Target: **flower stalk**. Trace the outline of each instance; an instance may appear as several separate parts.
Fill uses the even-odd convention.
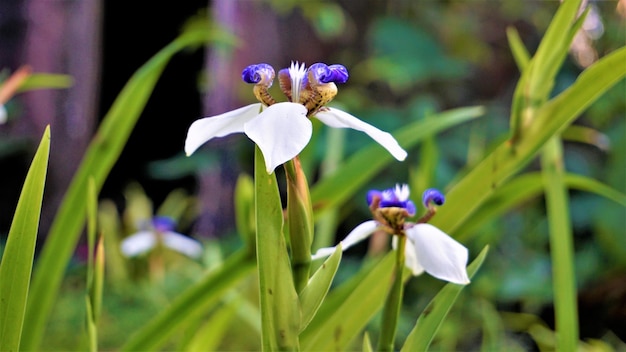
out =
[[[404,280],[403,276],[405,264],[405,260],[406,236],[399,236],[397,244],[395,269],[394,270],[393,283],[384,305],[382,319],[381,331],[377,347],[378,351],[393,351],[400,311],[402,305],[404,286]]]
[[[306,178],[301,166],[299,158],[295,158],[284,164],[286,173],[287,185],[287,210],[288,226],[291,245],[291,261],[294,283],[297,292],[300,293],[307,284],[309,279],[311,263],[311,247],[313,239],[313,214],[308,185]]]

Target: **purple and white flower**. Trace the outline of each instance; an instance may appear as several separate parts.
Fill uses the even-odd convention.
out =
[[[365,133],[386,149],[398,160],[404,160],[407,154],[390,134],[362,121],[356,117],[338,109],[325,106],[337,93],[336,83],[345,83],[348,78],[348,71],[344,66],[319,63],[312,65],[307,69],[305,65],[292,62],[290,68],[281,70],[278,77],[281,88],[289,100],[288,102],[276,102],[268,92],[268,88],[272,85],[275,73],[273,68],[267,64],[259,64],[248,66],[242,73],[242,79],[248,83],[255,84],[254,93],[260,102],[218,115],[197,120],[190,126],[185,144],[185,152],[189,156],[202,145],[211,139],[237,133],[244,133],[259,146],[264,156],[268,174],[272,173],[276,167],[297,156],[309,142],[312,134],[312,125],[309,118],[314,117],[330,127],[339,128],[351,128]]]
[[[466,269],[468,258],[468,249],[436,227],[426,223],[402,223],[401,231],[407,238],[405,249],[405,264],[412,272],[414,276],[421,275],[424,271],[439,279],[458,284],[466,284],[470,282]],[[398,213],[403,212],[409,216],[415,215],[415,205],[409,198],[409,189],[407,185],[398,185],[394,188],[382,191],[375,190],[368,192],[367,199],[370,206],[375,201],[379,202],[378,207],[372,211],[385,210]],[[343,251],[362,241],[378,230],[390,231],[393,226],[381,216],[375,216],[378,220],[365,221],[352,230],[341,242]],[[437,205],[442,205],[446,199],[438,190],[430,189],[423,194],[423,202],[425,207],[431,209],[433,203]],[[326,247],[318,250],[313,256],[313,260],[327,257],[335,251],[335,247]],[[396,247],[397,238],[394,236],[393,246]]]
[[[124,255],[128,257],[135,257],[146,253],[154,249],[158,244],[162,244],[163,246],[192,258],[199,258],[202,254],[203,249],[199,242],[189,237],[174,231],[175,223],[171,218],[165,217],[157,216],[152,219],[150,226],[147,228],[131,235],[123,239],[121,243],[121,250]]]

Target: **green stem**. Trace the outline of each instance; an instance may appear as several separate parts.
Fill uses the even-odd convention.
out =
[[[396,261],[394,277],[394,281],[386,300],[383,312],[381,331],[377,349],[380,351],[393,351],[399,316],[402,301],[404,284],[403,275],[405,259],[406,236],[398,236],[398,245],[396,251]]]
[[[544,148],[541,159],[544,178],[544,183],[550,235],[550,250],[553,269],[553,283],[556,329],[557,333],[557,351],[572,351],[576,350],[579,337],[577,306],[577,293],[575,280],[574,257],[574,249],[569,211],[569,202],[567,190],[564,180],[563,156],[561,141],[558,137],[552,137]]]

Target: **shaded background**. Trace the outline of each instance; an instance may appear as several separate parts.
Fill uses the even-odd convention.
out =
[[[182,188],[200,197],[201,209],[185,231],[201,238],[226,237],[234,232],[232,193],[237,175],[251,169],[252,144],[242,135],[211,141],[192,159],[185,158],[182,151],[188,125],[200,116],[215,115],[253,101],[252,89],[240,81],[240,71],[249,64],[267,61],[277,69],[288,66],[290,61],[343,63],[352,75],[335,100],[349,111],[384,130],[392,131],[430,112],[471,105],[486,105],[488,114],[477,121],[437,136],[438,165],[431,186],[443,188],[507,131],[511,96],[519,75],[506,41],[506,27],[515,26],[529,50],[533,52],[559,3],[555,1],[274,1],[182,1],[172,4],[55,0],[13,0],[0,2],[0,69],[16,70],[22,64],[30,64],[36,72],[67,73],[75,78],[70,89],[38,91],[20,95],[8,103],[9,123],[0,126],[0,234],[6,235],[32,151],[46,124],[52,124],[52,148],[40,237],[44,238],[55,211],[97,125],[132,73],[175,37],[188,18],[199,14],[239,37],[238,47],[213,47],[177,55],[166,68],[123,153],[102,190],[101,198],[113,199],[120,209],[125,207],[124,189],[134,181],[140,184],[154,204],[160,204],[172,190]],[[472,288],[474,296],[494,303],[494,310],[530,312],[552,325],[550,272],[547,229],[542,199],[537,199],[480,228],[461,232],[474,254],[487,243],[496,244],[481,277]],[[588,193],[570,193],[575,234],[581,313],[581,337],[626,336],[626,214],[624,208]],[[602,132],[595,144],[566,143],[566,169],[597,179],[626,193],[625,83],[621,82],[576,122]],[[603,28],[594,38],[580,41],[558,76],[555,93],[567,87],[590,61],[625,44],[624,1],[593,2]],[[378,176],[372,187],[386,188],[418,172],[419,152],[413,149],[407,162]],[[342,210],[339,237],[369,216],[363,200],[356,199]],[[406,315],[417,314],[438,286],[425,277],[422,287],[407,286],[407,295],[426,296],[407,303]],[[468,329],[464,320],[480,322],[483,318],[475,310],[451,314],[448,335],[463,327],[467,337],[478,339],[476,329]],[[318,142],[310,153],[310,180],[313,184],[326,150],[333,147]],[[346,156],[371,142],[367,138],[349,131],[344,147]],[[326,129],[316,129],[321,142],[326,136]]]

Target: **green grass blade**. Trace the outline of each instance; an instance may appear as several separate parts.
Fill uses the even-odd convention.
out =
[[[93,177],[97,189],[99,190],[120,154],[156,83],[167,63],[174,54],[191,45],[199,44],[205,39],[195,36],[181,36],[163,49],[151,59],[134,74],[121,92],[104,119],[88,148],[53,222],[44,247],[36,265],[30,297],[31,304],[27,310],[22,345],[25,350],[37,350],[43,337],[45,327],[54,300],[57,295],[65,269],[69,261],[85,222],[87,185],[89,177]]]
[[[402,351],[426,351],[442,323],[461,291],[466,286],[448,283],[431,301],[424,311],[419,317],[414,327],[407,338],[401,350]],[[480,267],[486,257],[489,249],[487,245],[467,268],[468,275],[471,279]]]
[[[225,292],[236,286],[242,279],[247,277],[252,273],[255,266],[255,261],[249,250],[245,249],[229,256],[221,266],[210,272],[202,279],[180,295],[158,315],[135,333],[120,350],[125,351],[149,351],[156,350],[179,328],[196,315],[205,313],[220,301]]]
[[[507,37],[512,54],[518,68],[522,73],[526,68],[531,58],[519,35],[518,31],[513,27],[508,27],[506,31]]]
[[[262,328],[262,345],[264,351],[291,350],[299,350],[298,336],[300,321],[299,299],[294,286],[291,267],[285,239],[283,232],[283,211],[275,173],[267,174],[263,155],[257,145],[255,149],[255,190],[257,263],[259,275],[259,286]]]
[[[308,327],[301,335],[302,351],[341,351],[346,349],[350,343],[382,307],[390,287],[392,273],[396,256],[393,250],[372,268],[368,266],[365,270],[364,275],[355,274],[355,280],[348,281],[346,290],[339,289],[339,296],[328,300],[324,303],[315,317]]]
[[[525,133],[523,139],[513,148],[508,141],[501,144],[489,155],[446,193],[446,206],[439,208],[436,217],[430,222],[447,233],[453,233],[507,180],[530,162],[544,144],[553,136],[560,133],[580,115],[586,108],[606,91],[626,76],[626,65],[621,64],[626,61],[626,48],[621,48],[603,58],[583,72],[572,86],[540,108],[533,124]]]
[[[579,332],[578,326],[577,293],[575,280],[573,235],[569,213],[569,198],[564,179],[563,155],[561,141],[558,137],[553,137],[545,147],[541,157],[544,181],[550,237],[550,251],[552,262],[555,317],[557,336],[557,351],[573,351],[577,348]]]
[[[338,245],[335,251],[322,265],[314,274],[309,281],[307,285],[300,294],[300,301],[302,313],[302,320],[300,328],[300,331],[304,330],[308,325],[315,315],[327,294],[340,263],[342,255],[341,245]]]
[[[498,218],[503,214],[513,209],[517,206],[530,200],[542,194],[544,189],[543,180],[543,175],[539,172],[532,172],[517,177],[508,182],[500,188],[497,189],[494,193],[480,208],[458,231],[456,238],[461,241],[467,241],[474,232],[478,230],[481,225],[488,221]],[[568,188],[592,193],[615,202],[626,207],[626,195],[594,179],[584,176],[566,173],[563,180]]]
[[[0,351],[19,351],[28,294],[41,208],[47,170],[50,142],[50,128],[46,127],[41,141],[27,174],[10,229],[0,268]]]
[[[377,145],[372,145],[363,149],[346,160],[334,173],[316,184],[311,189],[311,196],[313,208],[317,214],[331,207],[340,205],[352,196],[372,178],[395,159],[385,150]],[[485,110],[481,107],[466,107],[435,114],[423,121],[419,121],[405,126],[394,134],[399,143],[405,148],[411,148],[424,139],[439,132],[482,115]]]

